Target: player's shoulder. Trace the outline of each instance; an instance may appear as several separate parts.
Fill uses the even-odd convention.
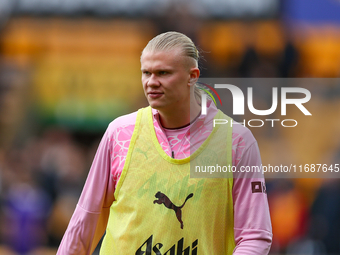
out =
[[[234,122],[233,127],[233,143],[232,148],[233,146],[233,163],[236,167],[239,163],[242,159],[242,158],[249,161],[248,163],[250,162],[254,163],[261,159],[260,158],[258,144],[255,138],[250,129],[246,127],[240,123]]]
[[[252,133],[250,129],[244,126],[243,124],[236,121],[231,118],[233,131],[232,140],[233,138],[233,144],[241,145],[241,144],[246,147],[248,147],[257,142],[256,141],[256,140]],[[227,115],[220,110],[219,110],[223,117],[224,116],[225,118],[229,118],[231,117]]]
[[[111,121],[109,125],[108,124],[107,132],[111,134],[119,129],[126,128],[134,128],[136,122],[137,114],[138,111],[137,111],[124,115],[120,116]]]
[[[236,139],[238,142],[238,143],[242,141],[246,146],[246,147],[251,145],[255,143],[256,141],[256,140],[250,129],[246,127],[241,123],[233,121],[233,138],[234,142]]]

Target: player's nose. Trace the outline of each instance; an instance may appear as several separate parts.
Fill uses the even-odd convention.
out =
[[[160,82],[155,74],[151,74],[148,79],[146,85],[151,87],[152,86],[160,86]]]

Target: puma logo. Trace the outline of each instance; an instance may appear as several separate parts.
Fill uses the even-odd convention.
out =
[[[144,155],[147,160],[148,160],[147,153],[150,149],[150,146],[146,151],[142,151],[140,148],[136,148],[136,152],[138,152]]]
[[[174,205],[168,197],[164,194],[159,191],[155,194],[156,199],[157,197],[158,199],[159,200],[154,200],[153,203],[164,204],[166,208],[175,210],[176,216],[181,225],[181,229],[183,229],[182,212],[181,210],[189,198],[193,197],[193,193],[189,194],[182,205],[178,207],[179,206]]]

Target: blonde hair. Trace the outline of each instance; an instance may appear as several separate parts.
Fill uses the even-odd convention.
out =
[[[160,34],[155,37],[151,40],[150,40],[146,46],[143,51],[151,51],[149,52],[158,51],[168,51],[177,48],[182,50],[183,55],[192,58],[198,63],[199,57],[199,53],[195,45],[190,38],[183,34],[178,32],[170,31],[172,32],[168,32]]]
[[[169,51],[175,49],[181,49],[183,56],[189,57],[195,60],[196,67],[198,67],[198,63],[200,56],[199,52],[196,47],[192,40],[187,36],[183,34],[178,32],[171,31],[164,33],[158,35],[149,41],[145,48],[144,47],[143,52],[146,51],[152,52],[157,51]],[[202,90],[197,87],[195,83],[194,92],[196,100],[200,103],[201,99],[201,92]]]

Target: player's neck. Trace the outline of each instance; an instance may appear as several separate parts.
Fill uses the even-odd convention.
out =
[[[166,111],[158,110],[159,111],[160,121],[161,125],[165,128],[172,129],[180,128],[184,127],[188,125],[197,118],[197,117],[200,113],[201,107],[196,103],[185,109],[178,109],[170,111]]]

